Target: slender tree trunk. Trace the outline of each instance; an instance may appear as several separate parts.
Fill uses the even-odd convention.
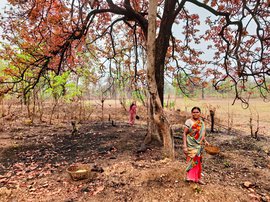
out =
[[[36,89],[34,89],[33,92],[33,106],[32,111],[31,122],[34,123],[34,119],[36,114],[36,108],[37,94]]]
[[[202,94],[201,95],[203,101],[205,98],[205,90],[204,92],[205,88],[202,86],[201,92]]]
[[[214,120],[215,112],[212,110],[210,110],[210,114],[211,124],[211,132],[214,132],[214,122],[215,118]]]
[[[149,5],[149,20],[147,42],[147,69],[148,89],[150,94],[150,98],[153,109],[153,117],[154,121],[157,125],[158,129],[163,137],[164,155],[173,159],[174,157],[174,144],[171,131],[170,125],[164,113],[162,103],[160,99],[155,76],[155,66],[156,44],[156,26],[157,4],[157,0],[150,0]]]
[[[44,110],[44,104],[43,106],[44,103],[43,102],[41,92],[40,95],[37,95],[37,106],[39,114],[39,121],[42,122],[43,120],[42,119],[44,111],[43,108]]]
[[[49,123],[51,126],[52,122],[53,115],[58,104],[58,99],[55,99],[53,105],[50,116]]]
[[[102,98],[101,102],[102,114],[102,123],[104,123],[104,101],[106,101]]]
[[[27,109],[28,117],[31,121],[31,114],[30,103],[31,105],[30,100],[30,94],[27,98],[26,103]]]

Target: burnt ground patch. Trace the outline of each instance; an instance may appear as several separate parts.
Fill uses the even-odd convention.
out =
[[[7,148],[2,149],[0,157],[0,161],[2,165],[0,169],[0,174],[2,175],[10,169],[15,163],[22,163],[26,165],[30,165],[34,162],[38,162],[39,166],[41,167],[48,163],[51,164],[55,164],[61,162],[65,162],[68,164],[79,162],[84,163],[93,163],[98,159],[107,158],[109,154],[112,158],[116,158],[117,156],[127,152],[129,156],[136,152],[137,149],[143,141],[145,132],[145,129],[132,127],[124,124],[116,127],[109,124],[99,123],[89,123],[81,126],[77,134],[71,134],[71,132],[65,128],[62,128],[56,132],[55,131],[49,132],[50,128],[40,129],[36,127],[38,135],[33,136],[25,133],[20,136],[22,140]]]

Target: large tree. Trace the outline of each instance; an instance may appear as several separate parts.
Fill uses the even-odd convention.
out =
[[[269,77],[270,73],[269,64],[270,27],[269,6],[268,1],[252,0],[214,0],[210,1],[184,0],[162,0],[158,2],[157,15],[157,36],[155,42],[155,58],[154,73],[159,97],[162,105],[164,98],[164,80],[166,73],[176,78],[181,89],[185,88],[186,82],[181,82],[182,77],[191,84],[197,84],[204,77],[210,77],[218,90],[220,83],[229,81],[235,90],[235,98],[246,103],[243,93],[246,89],[246,82],[252,79],[254,86],[260,90],[262,96],[266,99],[269,92]],[[89,52],[101,58],[105,58],[103,68],[112,66],[106,64],[106,60],[112,62],[120,52],[127,50],[134,54],[134,60],[128,64],[133,70],[135,81],[139,78],[138,73],[143,62],[140,54],[146,50],[148,23],[149,2],[144,0],[30,0],[25,1],[9,0],[13,8],[7,11],[7,15],[1,23],[4,31],[4,39],[10,42],[4,46],[4,57],[12,63],[4,72],[13,76],[11,80],[5,76],[0,77],[0,81],[3,85],[1,92],[12,90],[16,83],[23,81],[27,83],[26,91],[35,87],[40,77],[44,76],[49,69],[59,74],[67,69],[76,70],[76,65],[81,61],[78,52]],[[169,135],[163,131],[170,127],[161,127],[167,124],[163,115],[159,113],[158,117],[160,133]],[[209,16],[202,22],[201,13],[206,11]],[[207,49],[200,51],[200,44],[208,44]],[[153,112],[161,112],[157,104]],[[27,55],[27,58],[19,58],[19,54]],[[201,23],[204,24],[205,31],[201,31]],[[32,76],[24,76],[30,71]],[[111,73],[110,68],[107,72]]]

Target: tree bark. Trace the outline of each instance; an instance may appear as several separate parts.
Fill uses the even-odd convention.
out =
[[[164,155],[169,158],[174,159],[174,144],[171,131],[170,125],[164,113],[162,103],[160,99],[155,75],[155,66],[156,68],[155,62],[156,50],[161,51],[158,49],[156,49],[156,27],[157,5],[157,0],[150,0],[149,5],[149,18],[147,42],[147,70],[148,88],[150,96],[151,104],[153,107],[153,117],[154,121],[163,137],[163,143]]]
[[[145,138],[144,143],[145,145],[150,143],[151,141],[155,139],[156,140],[159,142],[162,142],[162,138],[158,132],[157,126],[155,122],[154,121],[154,112],[151,95],[150,97],[149,95],[147,107],[148,111],[148,117],[147,124],[148,122],[147,129],[147,134]]]
[[[171,36],[171,33],[173,22],[174,24],[175,16],[171,14],[176,12],[175,10],[177,2],[177,0],[170,0],[165,2],[163,15],[162,17],[158,36],[156,40],[156,49],[159,50],[155,52],[155,78],[157,82],[157,86],[158,92],[162,105],[163,107],[164,105],[164,70],[165,60],[169,45],[169,41]]]
[[[212,110],[210,110],[210,114],[211,124],[211,132],[214,132],[214,118],[215,112]]]
[[[201,93],[203,93],[201,95],[203,101],[205,98],[205,89],[202,85]]]

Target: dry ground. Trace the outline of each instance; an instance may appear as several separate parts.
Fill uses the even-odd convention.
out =
[[[65,202],[104,201],[143,201],[229,201],[270,201],[270,154],[269,137],[263,136],[258,140],[251,139],[248,135],[235,131],[228,135],[225,130],[218,133],[208,133],[208,141],[221,147],[221,152],[217,157],[204,153],[203,170],[204,179],[207,183],[205,186],[184,182],[185,159],[181,149],[181,139],[177,138],[181,136],[181,124],[175,124],[183,121],[186,117],[180,116],[178,112],[168,112],[174,127],[176,159],[172,161],[163,157],[160,143],[154,142],[148,146],[146,151],[142,153],[138,151],[146,133],[143,117],[132,128],[124,120],[128,118],[122,109],[110,109],[118,112],[119,118],[115,115],[116,125],[112,125],[110,121],[86,121],[78,124],[78,134],[71,134],[72,128],[69,121],[51,125],[44,123],[29,124],[16,120],[3,122],[0,134],[0,201],[20,202],[25,201],[61,201]],[[78,181],[73,181],[66,171],[67,166],[75,163],[85,163],[94,168],[90,178]]]

